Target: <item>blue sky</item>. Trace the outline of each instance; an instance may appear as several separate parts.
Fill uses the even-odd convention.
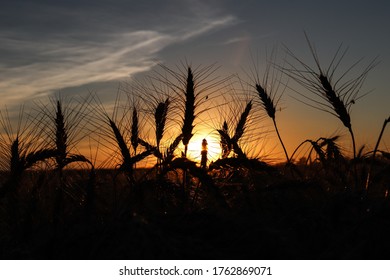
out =
[[[154,68],[157,61],[169,65],[177,65],[184,59],[203,66],[215,62],[221,66],[219,75],[240,74],[251,65],[251,53],[259,53],[262,58],[265,51],[277,46],[282,57],[284,45],[309,64],[313,63],[304,35],[304,30],[309,35],[325,65],[341,43],[350,48],[343,62],[348,66],[363,57],[362,68],[378,55],[380,63],[369,75],[363,89],[373,92],[355,105],[352,110],[353,121],[356,125],[357,137],[360,144],[368,143],[371,147],[385,117],[389,117],[390,87],[388,82],[390,65],[390,3],[386,1],[253,1],[241,0],[194,1],[188,0],[166,1],[149,0],[143,1],[84,1],[29,1],[13,0],[3,4],[0,13],[0,97],[4,105],[18,104],[57,92],[84,94],[89,89],[96,91],[106,102],[114,101],[118,83],[146,73]],[[342,125],[331,116],[303,105],[293,98],[294,93],[287,91],[282,100],[283,110],[278,117],[282,131],[290,141],[290,150],[305,138],[325,136],[344,131]],[[390,138],[387,132],[383,144],[388,148],[390,144]]]

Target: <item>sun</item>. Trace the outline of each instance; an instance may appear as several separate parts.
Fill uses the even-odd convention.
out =
[[[188,158],[195,161],[200,163],[201,159],[201,154],[203,147],[202,148],[202,143],[204,139],[207,141],[207,151],[208,165],[211,161],[215,161],[220,157],[221,153],[221,149],[218,137],[212,134],[206,132],[206,133],[199,132],[194,135],[191,139],[188,146]]]

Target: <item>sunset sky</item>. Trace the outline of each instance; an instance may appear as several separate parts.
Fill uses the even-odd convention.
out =
[[[356,71],[362,70],[377,56],[380,63],[369,73],[361,93],[372,91],[369,95],[357,101],[351,112],[352,122],[356,135],[358,147],[365,144],[372,149],[383,122],[390,114],[390,1],[339,1],[292,1],[282,0],[264,1],[232,0],[198,1],[183,0],[169,1],[146,0],[142,1],[65,0],[51,1],[36,0],[32,1],[13,0],[3,4],[0,13],[0,87],[1,109],[19,104],[60,91],[64,94],[86,94],[90,90],[95,91],[103,101],[113,105],[119,83],[147,74],[154,69],[157,61],[172,67],[186,60],[195,65],[206,65],[215,63],[219,66],[218,75],[225,76],[238,73],[244,80],[253,62],[253,53],[260,58],[259,63],[265,60],[265,53],[277,46],[279,55],[283,58],[285,45],[307,64],[314,65],[304,34],[306,32],[317,49],[320,60],[326,66],[341,43],[350,49],[342,62],[344,70],[363,57]],[[333,116],[306,106],[295,99],[297,94],[287,88],[280,102],[282,110],[276,113],[280,131],[290,153],[303,140],[338,134],[350,145],[349,137],[341,122]],[[284,158],[275,135],[271,132],[268,139],[274,157]],[[390,129],[385,133],[381,148],[390,151]],[[294,81],[290,80],[287,87],[295,88]]]

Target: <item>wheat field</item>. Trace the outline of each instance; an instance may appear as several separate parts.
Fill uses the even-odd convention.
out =
[[[0,256],[4,259],[370,259],[389,258],[390,211],[389,190],[390,151],[382,149],[380,144],[390,118],[385,118],[374,149],[358,148],[352,127],[351,109],[361,96],[360,89],[367,75],[378,64],[374,59],[354,79],[344,81],[345,72],[337,75],[336,69],[343,61],[344,51],[339,49],[328,69],[322,67],[315,50],[308,39],[308,44],[317,68],[309,66],[287,48],[287,61],[283,66],[270,62],[262,76],[256,68],[249,71],[248,77],[219,77],[217,65],[201,66],[181,65],[171,68],[163,64],[150,78],[121,88],[114,103],[110,107],[100,101],[98,94],[91,92],[85,97],[68,98],[58,95],[45,101],[36,102],[31,109],[21,108],[15,122],[6,108],[0,111]],[[293,150],[288,151],[278,126],[279,103],[288,88],[278,79],[283,75],[305,88],[306,92],[292,91],[301,102],[337,117],[351,136],[352,150],[344,147],[338,135],[332,137],[321,135],[316,139],[306,139]],[[282,150],[282,160],[272,162],[261,147],[265,137],[274,133]],[[197,138],[206,127],[209,131],[206,137]],[[212,152],[211,138],[216,144]],[[190,155],[193,148],[198,155]]]

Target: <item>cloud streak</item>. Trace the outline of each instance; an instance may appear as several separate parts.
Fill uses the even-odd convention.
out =
[[[178,17],[174,25],[172,19],[166,24],[159,22],[138,23],[132,22],[132,26],[126,28],[126,21],[118,20],[115,13],[110,15],[112,20],[109,25],[97,25],[95,30],[88,25],[81,25],[77,28],[58,30],[53,30],[48,27],[45,34],[34,33],[35,28],[29,33],[19,26],[12,26],[8,29],[0,29],[0,96],[4,102],[20,101],[38,94],[45,94],[65,88],[85,85],[93,83],[124,79],[134,74],[149,70],[154,65],[160,51],[170,46],[234,24],[235,18],[230,15],[213,15],[208,11],[207,16],[197,17],[195,21],[193,17]],[[191,11],[185,11],[185,13],[191,14]],[[148,28],[143,28],[144,24]]]

